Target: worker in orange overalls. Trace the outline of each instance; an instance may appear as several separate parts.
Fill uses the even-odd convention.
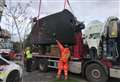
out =
[[[69,66],[68,62],[70,55],[70,49],[68,48],[64,48],[62,44],[57,40],[56,41],[60,50],[60,54],[61,53],[58,65],[58,74],[57,72],[58,79],[60,79],[62,70],[64,70],[65,81],[66,80],[68,79],[68,72]]]

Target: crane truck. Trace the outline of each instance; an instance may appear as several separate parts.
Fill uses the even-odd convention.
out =
[[[118,18],[117,17],[109,18],[105,24],[106,25],[104,25],[100,27],[104,30],[96,31],[100,34],[99,35],[96,39],[95,36],[97,35],[94,35],[91,31],[91,35],[89,32],[87,35],[84,35],[88,37],[88,38],[84,38],[85,41],[83,41],[82,35],[82,31],[85,27],[84,23],[78,21],[71,12],[65,9],[65,10],[62,11],[37,20],[34,19],[34,24],[32,28],[32,30],[29,37],[32,44],[33,51],[33,55],[34,65],[36,65],[39,69],[39,70],[44,72],[48,70],[48,68],[53,68],[57,69],[57,65],[59,61],[60,53],[55,41],[56,39],[58,40],[65,45],[68,45],[71,51],[71,57],[69,63],[69,71],[73,73],[80,74],[80,73],[84,76],[86,77],[89,82],[107,82],[107,81],[109,78],[110,77],[120,78],[120,31],[120,22]],[[95,41],[93,43],[89,41]]]

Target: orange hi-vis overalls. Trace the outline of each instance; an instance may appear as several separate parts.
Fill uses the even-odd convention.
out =
[[[57,43],[61,53],[58,65],[58,74],[57,72],[59,80],[61,75],[62,70],[64,70],[65,79],[69,78],[68,77],[68,71],[69,67],[68,60],[70,56],[70,52],[69,48],[64,48],[62,44],[58,41],[57,42]]]

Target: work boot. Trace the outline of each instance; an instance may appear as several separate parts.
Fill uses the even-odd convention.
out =
[[[61,80],[60,79],[60,75],[57,75],[57,79]]]
[[[67,74],[66,76],[65,74],[65,79],[63,80],[67,80],[68,78]]]

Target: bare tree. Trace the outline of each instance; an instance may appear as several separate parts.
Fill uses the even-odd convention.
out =
[[[5,21],[6,19],[5,26],[6,24],[8,29],[11,33],[13,37],[15,33],[16,35],[16,31],[18,36],[19,37],[20,45],[20,50],[22,50],[23,46],[23,40],[25,39],[21,38],[27,36],[25,34],[26,30],[30,23],[31,22],[27,22],[32,18],[27,14],[29,14],[27,10],[30,8],[32,2],[31,1],[27,3],[22,4],[24,3],[16,2],[18,4],[14,5],[11,5],[7,7],[4,13]]]

